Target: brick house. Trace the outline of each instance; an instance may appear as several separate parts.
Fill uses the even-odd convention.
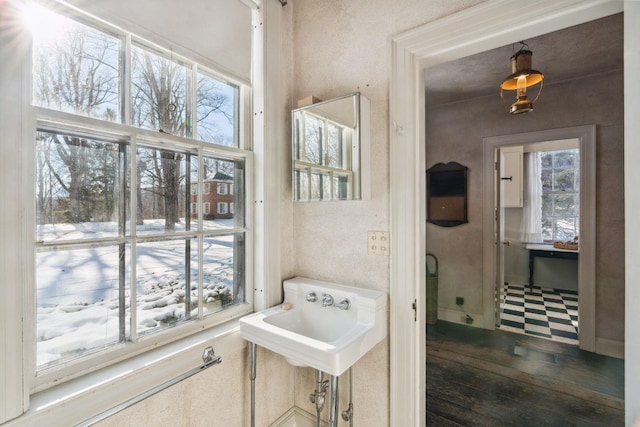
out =
[[[233,178],[218,171],[212,178],[203,181],[202,197],[203,219],[228,219],[233,218],[234,210]],[[197,183],[192,183],[190,192],[191,210],[192,219],[197,217]]]

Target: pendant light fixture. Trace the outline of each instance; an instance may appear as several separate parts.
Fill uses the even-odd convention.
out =
[[[528,45],[522,40],[520,49],[511,56],[511,67],[512,73],[504,79],[500,86],[501,90],[501,96],[504,100],[503,91],[516,91],[516,100],[510,107],[510,113],[514,115],[529,112],[533,110],[533,103],[539,98],[542,88],[544,76],[540,71],[532,69],[532,51],[528,50]],[[527,98],[527,88],[535,85],[540,84],[537,96],[532,102]]]

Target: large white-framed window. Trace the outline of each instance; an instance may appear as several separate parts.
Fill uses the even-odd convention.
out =
[[[35,391],[43,389],[67,379],[186,336],[252,311],[252,295],[246,291],[250,212],[247,200],[251,155],[240,136],[242,93],[248,89],[190,60],[88,16],[40,10],[44,18],[55,23],[33,33],[32,92],[36,186],[34,194],[36,214],[35,299]],[[236,188],[233,200],[239,207],[230,219],[205,218],[210,206],[201,199],[209,191],[196,185],[217,172],[230,176]]]

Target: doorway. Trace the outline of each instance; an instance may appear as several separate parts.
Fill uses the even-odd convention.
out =
[[[485,138],[484,143],[493,147],[494,168],[485,171],[485,180],[493,180],[495,191],[493,212],[486,210],[485,215],[491,215],[495,212],[494,237],[496,276],[494,280],[496,328],[511,332],[531,335],[575,345],[579,344],[581,335],[586,344],[595,340],[595,306],[587,305],[595,299],[595,281],[588,279],[595,275],[595,215],[595,126],[559,129],[554,131],[558,139],[545,140],[546,131],[496,138]],[[585,235],[580,248],[584,249],[582,258],[579,249],[566,245],[554,245],[553,242],[579,241],[574,237]],[[584,331],[579,326],[580,313],[585,326]],[[587,302],[580,308],[580,295]],[[513,139],[521,141],[514,144]]]
[[[483,147],[485,159],[484,170],[484,249],[485,267],[484,291],[494,302],[492,313],[495,317],[500,311],[500,292],[505,281],[504,274],[504,214],[501,209],[496,209],[500,196],[495,169],[494,160],[501,148],[519,146],[526,147],[530,150],[539,147],[567,146],[575,141],[579,150],[579,168],[580,172],[579,187],[579,206],[580,250],[578,258],[578,293],[580,300],[578,315],[580,322],[579,347],[585,350],[596,351],[595,307],[596,291],[596,158],[596,125],[590,125],[484,138]],[[530,328],[534,331],[551,334],[542,328]],[[532,325],[538,323],[531,320]]]
[[[423,70],[427,67],[510,43],[513,39],[547,33],[625,10],[625,61],[625,103],[625,134],[637,134],[640,123],[631,119],[637,115],[640,85],[632,79],[633,71],[640,66],[636,46],[632,46],[632,41],[637,39],[640,28],[640,7],[631,2],[600,2],[578,3],[571,1],[558,1],[542,9],[515,5],[508,11],[504,10],[499,2],[488,2],[450,17],[439,20],[394,38],[391,86],[390,119],[392,125],[391,140],[391,183],[392,234],[391,291],[391,394],[406,398],[391,400],[391,425],[424,425],[425,358],[424,354],[424,306],[416,304],[416,300],[424,301],[424,238],[425,208],[419,202],[424,190],[424,181],[419,180],[425,170],[424,157],[425,127],[423,122],[424,86],[421,77]],[[626,277],[630,278],[639,275],[640,266],[630,262],[638,252],[633,246],[627,245]],[[633,396],[636,388],[637,369],[627,366],[626,371],[627,396]],[[635,161],[640,155],[640,149],[633,146],[632,141],[625,141],[625,161]],[[638,206],[638,192],[626,187],[624,200],[632,206]],[[637,402],[627,400],[627,420],[633,420],[640,407]],[[639,181],[640,169],[625,168],[625,182]],[[626,346],[626,358],[639,355],[637,345]],[[627,301],[634,301],[638,292],[627,286]],[[626,331],[628,343],[638,339],[640,332]],[[627,239],[638,236],[638,230],[633,227],[625,231]],[[626,310],[626,322],[635,321],[633,310]],[[408,307],[417,307],[416,317]],[[414,283],[413,288],[406,283]]]

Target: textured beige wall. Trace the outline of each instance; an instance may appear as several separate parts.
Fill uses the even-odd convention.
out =
[[[295,274],[314,278],[389,291],[389,257],[367,255],[366,239],[368,230],[389,230],[389,92],[392,38],[408,30],[476,4],[483,1],[369,0],[289,0],[288,7],[292,7],[293,45],[292,91],[289,106],[294,109],[296,100],[311,95],[324,100],[359,91],[371,101],[371,199],[364,201],[295,203],[293,207],[293,227]],[[389,422],[389,343],[386,339],[353,366],[354,388],[355,426],[386,426]],[[315,408],[308,402],[308,395],[313,391],[315,376],[312,369],[297,369],[295,405],[313,413]],[[346,408],[346,374],[339,380],[342,389],[340,411]],[[326,407],[322,417],[327,418]]]
[[[222,363],[214,366],[150,397],[141,402],[122,411],[97,424],[100,427],[138,427],[143,426],[208,427],[212,426],[237,427],[247,427],[250,423],[250,373],[249,353],[246,349],[235,354],[224,354]],[[281,357],[258,347],[257,357],[256,400],[256,419],[261,421],[256,426],[263,427],[274,421],[291,408],[293,400],[294,382],[294,372],[289,364]]]
[[[482,158],[482,138],[517,133],[591,124],[596,124],[596,210],[597,271],[596,286],[596,337],[624,342],[624,188],[623,165],[624,152],[623,117],[623,75],[621,70],[584,79],[546,85],[533,113],[512,117],[498,95],[438,106],[427,106],[427,168],[438,162],[456,161],[469,167],[469,224],[448,228],[427,224],[427,248],[438,256],[440,263],[439,288],[439,306],[455,310],[455,296],[465,296],[465,309],[473,313],[482,313]]]

